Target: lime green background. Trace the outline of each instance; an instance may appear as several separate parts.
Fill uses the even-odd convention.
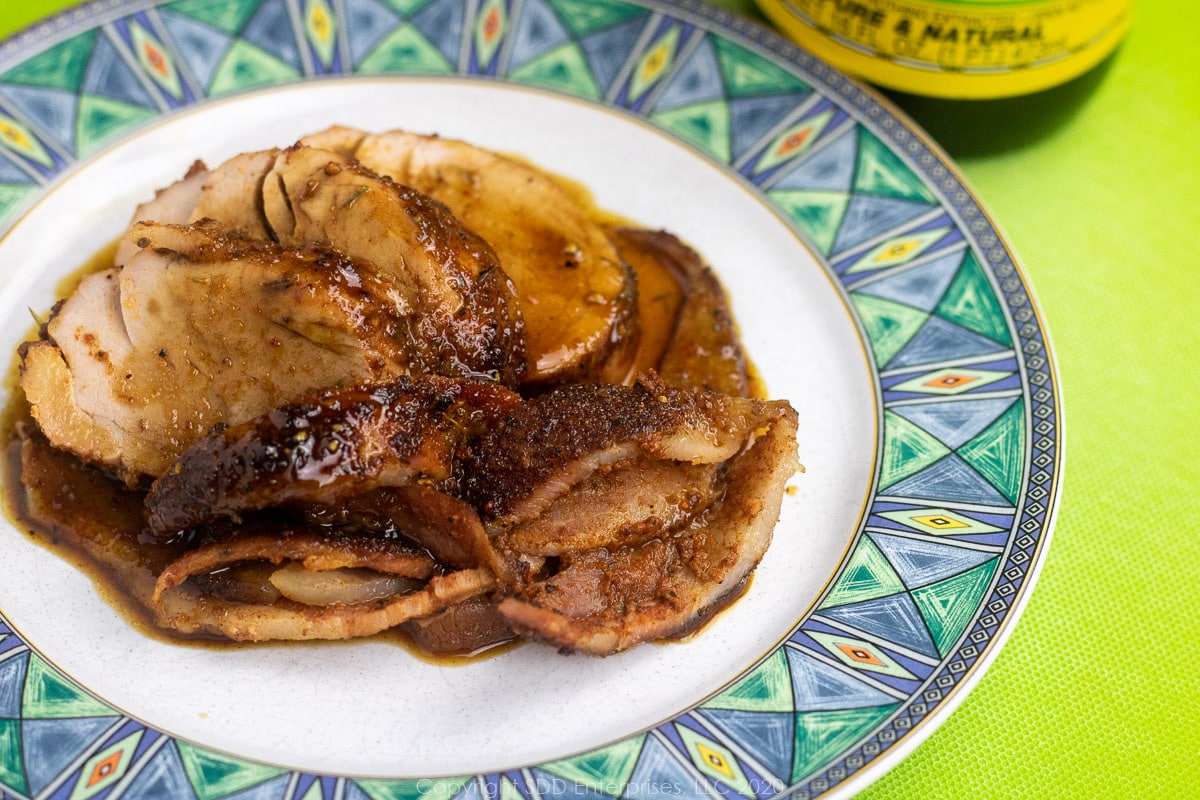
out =
[[[1062,89],[1010,101],[959,103],[895,96],[951,153],[1016,250],[1038,297],[1057,354],[1067,419],[1066,473],[1058,522],[1041,577],[1011,638],[963,705],[914,752],[864,793],[864,798],[1120,798],[1200,796],[1200,465],[1200,145],[1200,8],[1190,0],[1141,0],[1126,44],[1101,68]],[[3,0],[0,34],[11,32],[72,4],[66,0]],[[723,0],[721,4],[761,21],[750,0]]]

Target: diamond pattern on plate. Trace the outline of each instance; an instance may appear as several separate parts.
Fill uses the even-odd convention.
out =
[[[587,100],[636,116],[743,176],[793,226],[844,291],[873,359],[882,399],[879,484],[847,557],[812,613],[800,622],[788,641],[694,710],[660,727],[582,754],[512,772],[424,781],[335,778],[285,770],[181,742],[123,716],[61,675],[0,621],[0,786],[9,793],[82,797],[349,798],[641,797],[666,784],[706,796],[790,793],[802,798],[834,788],[899,742],[966,676],[1003,625],[1039,551],[1057,481],[1059,412],[1045,339],[1011,259],[973,201],[927,146],[855,88],[804,55],[714,22],[704,8],[577,0],[167,0],[57,32],[0,73],[0,229],[9,226],[59,174],[101,147],[174,109],[323,74],[483,76]]]
[[[0,113],[0,145],[13,154],[43,167],[54,167],[55,161],[27,126],[12,117]],[[5,177],[11,182],[19,181],[23,183],[27,180],[19,169],[11,169],[12,163],[6,159]]]
[[[790,776],[795,737],[795,719],[792,713],[763,712],[704,709],[696,712],[697,716],[717,730],[727,739],[736,742],[745,750],[752,754],[762,770],[770,777],[786,785]],[[767,790],[757,794],[771,794]],[[760,790],[768,788],[760,785]]]
[[[301,9],[305,39],[312,51],[311,55],[316,55],[317,69],[322,72],[338,72],[338,22],[327,0],[305,0]]]
[[[808,631],[808,635],[819,643],[825,650],[847,666],[860,670],[899,678],[910,679],[915,677],[905,666],[877,644],[851,636],[819,631]]]
[[[495,74],[498,68],[497,57],[501,46],[510,31],[510,20],[509,3],[504,0],[484,0],[475,21],[472,33],[471,71],[480,74]]]
[[[940,508],[913,508],[909,509],[877,512],[883,517],[900,523],[910,529],[920,532],[937,536],[961,536],[1002,532],[1003,529],[964,514]]]
[[[196,94],[185,84],[177,65],[175,57],[159,36],[146,23],[146,19],[134,18],[122,21],[114,26],[124,46],[129,49],[141,70],[154,84],[162,101],[171,106],[180,106],[196,99]]]
[[[901,382],[892,384],[889,388],[892,392],[947,396],[952,396],[980,389],[1013,376],[1013,372],[963,367],[948,367],[935,370]]]
[[[640,111],[645,107],[650,90],[659,85],[674,66],[693,29],[689,25],[671,20],[660,19],[648,45],[632,63],[628,78],[620,88],[615,100],[619,104]]]
[[[75,769],[78,756],[85,755],[94,748],[102,736],[114,723],[114,717],[81,717],[56,719],[25,719],[20,722],[20,750],[24,764],[24,778],[32,795],[39,795],[62,778],[69,778],[71,773]]]
[[[674,727],[681,739],[681,744],[687,754],[691,757],[692,763],[700,772],[712,781],[722,784],[729,789],[742,795],[751,797],[755,795],[754,789],[746,770],[732,750],[716,739],[692,728],[677,723]]]
[[[85,762],[80,772],[78,780],[69,796],[69,800],[88,800],[104,791],[122,778],[128,772],[145,731],[143,729],[134,731],[123,738],[99,751]]]

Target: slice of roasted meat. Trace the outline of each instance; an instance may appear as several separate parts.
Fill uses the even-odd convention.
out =
[[[204,189],[210,179],[209,169],[202,161],[195,161],[183,178],[157,191],[153,199],[140,204],[136,209],[131,222],[156,221],[166,223],[185,223],[191,220],[193,213],[200,202]],[[136,240],[124,236],[118,242],[114,253],[113,266],[125,265],[140,248]]]
[[[179,217],[191,201],[226,220],[209,217],[195,223],[134,223],[129,230],[123,266],[85,277],[77,290],[56,308],[37,342],[24,346],[21,381],[35,417],[53,444],[107,467],[131,484],[159,475],[180,451],[217,422],[237,424],[314,389],[388,379],[403,374],[489,375],[513,384],[524,370],[523,330],[512,286],[488,245],[464,227],[439,203],[367,171],[343,156],[310,148],[241,157],[213,171],[194,171],[180,186],[163,193],[144,211]],[[217,198],[221,175],[240,189]],[[259,196],[243,197],[247,188],[261,187]]]
[[[560,648],[604,657],[648,640],[687,636],[740,593],[767,548],[796,459],[797,414],[786,401],[753,400],[748,367],[723,288],[697,253],[671,234],[617,225],[559,179],[528,164],[459,142],[398,131],[377,135],[335,126],[288,148],[244,153],[210,169],[198,161],[182,179],[139,207],[109,270],[86,276],[21,351],[21,382],[39,430],[25,423],[21,439],[26,520],[105,566],[163,629],[242,641],[349,638],[401,626],[421,648],[437,653],[469,653],[518,636],[540,639]]]
[[[441,484],[451,477],[457,449],[468,436],[476,435],[519,405],[520,397],[489,380],[404,376],[391,383],[324,390],[237,425],[219,428],[192,443],[152,485],[145,501],[149,530],[166,539],[182,530],[223,518],[236,518],[248,512],[294,503],[326,504],[382,487],[398,487],[416,483]]]
[[[318,241],[369,263],[394,287],[397,306],[411,326],[411,339],[425,343],[423,371],[444,374],[488,374],[507,384],[515,383],[524,373],[526,344],[517,291],[489,243],[457,219],[441,202],[362,167],[354,159],[311,147],[295,146],[279,153],[261,185],[263,209],[270,232],[281,244],[294,248]]]
[[[726,463],[710,506],[679,531],[627,543],[615,543],[571,553],[559,559],[555,571],[506,595],[497,609],[514,629],[567,650],[602,656],[625,650],[647,640],[686,637],[744,591],[747,581],[769,546],[787,482],[796,469],[794,412],[782,405],[768,409],[761,419],[769,428],[743,453]]]
[[[642,340],[639,347],[638,361],[646,369],[654,369],[666,384],[681,388],[699,387],[731,395],[748,396],[751,392],[749,369],[724,289],[711,269],[695,251],[671,233],[615,225],[607,231],[623,258],[631,265],[639,279]]]
[[[407,333],[387,299],[388,289],[372,272],[339,253],[320,246],[291,251],[272,244],[232,240],[209,227],[139,225],[136,234],[149,241],[124,268],[88,275],[47,321],[41,339],[24,347],[21,380],[34,416],[52,442],[85,458],[108,466],[131,482],[161,473],[182,448],[219,421],[244,421],[298,394],[333,385],[378,379],[408,371]]]
[[[483,237],[495,249],[503,267],[516,286],[525,325],[528,382],[544,384],[587,378],[619,383],[628,377],[637,342],[636,280],[601,227],[559,181],[530,164],[457,140],[398,131],[374,134],[338,127],[305,138],[301,142],[354,156],[364,167],[414,188],[446,204],[465,225]]]
[[[682,636],[692,631],[739,593],[770,542],[786,482],[796,469],[796,412],[784,401],[767,402],[700,391],[682,391],[648,379],[629,387],[595,384],[565,386],[531,400],[483,436],[460,468],[464,493],[481,511],[492,542],[506,560],[531,566],[502,589],[499,613],[518,631],[568,649],[604,656],[652,639]]]
[[[433,655],[471,656],[500,644],[508,643],[517,636],[508,623],[499,613],[494,599],[489,595],[481,594],[451,605],[432,615],[407,622],[401,627],[410,638],[423,652]]]
[[[426,618],[459,603],[488,594],[496,586],[492,574],[480,568],[433,575],[426,581],[393,576],[372,566],[357,569],[316,570],[293,562],[281,567],[256,568],[254,563],[236,565],[227,573],[206,574],[201,580],[186,581],[164,590],[149,603],[157,625],[184,635],[216,636],[233,641],[254,642],[285,640],[340,640],[374,635],[413,620]]]
[[[149,604],[161,624],[182,633],[219,635],[237,641],[340,639],[372,635],[414,619],[425,618],[452,605],[485,594],[496,585],[487,569],[467,569],[440,575],[432,557],[399,539],[346,535],[325,535],[309,532],[273,531],[236,536],[192,549],[170,563],[160,572]]]
[[[32,426],[24,426],[17,444],[25,492],[19,499],[22,517],[62,545],[100,565],[156,627],[186,636],[211,636],[236,641],[339,639],[371,635],[415,619],[430,619],[439,612],[479,597],[494,608],[491,594],[496,582],[491,570],[478,568],[448,569],[415,537],[303,519],[299,514],[294,527],[286,517],[212,526],[191,541],[165,542],[146,536],[142,515],[142,493],[108,479],[47,442]],[[426,509],[409,508],[408,515],[423,519],[425,529],[442,525],[444,537],[461,528],[456,519],[442,520],[443,504],[434,500]],[[476,648],[464,638],[469,630],[460,624],[457,639],[430,639],[428,646]],[[405,499],[414,504],[427,496],[413,494]]]
[[[189,577],[192,590],[220,589],[223,601],[232,598],[228,585],[195,580],[221,560],[248,563],[265,538],[225,532],[241,525],[325,531],[326,535],[410,542],[451,570],[481,570],[494,581],[470,596],[477,603],[495,591],[497,620],[477,610],[446,613],[440,624],[461,644],[467,632],[510,628],[567,649],[605,656],[646,640],[685,635],[738,594],[769,543],[787,479],[795,469],[795,412],[786,404],[668,387],[650,376],[630,385],[570,384],[524,400],[496,384],[472,379],[404,378],[392,384],[324,392],[236,427],[221,429],[194,443],[152,487],[145,501],[150,527],[159,538],[195,536],[208,543],[162,572],[156,599]],[[232,585],[262,585],[253,575]],[[439,627],[421,629],[439,641]],[[289,554],[286,535],[279,552]]]
[[[511,384],[525,372],[523,324],[515,289],[487,242],[461,223],[442,203],[364,167],[349,155],[299,144],[283,150],[274,149],[237,155],[211,170],[198,162],[186,176],[137,209],[133,222],[184,224],[205,222],[237,238],[277,243],[289,249],[318,243],[371,266],[392,287],[391,300],[412,329],[412,338],[438,348],[425,354],[428,370],[453,375],[465,371],[493,374]],[[132,261],[139,248],[154,244],[132,234],[119,247],[114,260],[118,267]]]
[[[369,170],[347,154],[298,144],[289,148],[239,154],[211,170],[196,166],[177,184],[163,191],[150,203],[139,207],[135,222],[149,219],[162,223],[208,223],[239,238],[273,242],[291,250],[315,244],[328,247],[369,266],[392,288],[389,297],[410,329],[410,339],[424,343],[422,352],[414,355],[424,370],[444,374],[488,373],[509,384],[525,373],[524,325],[515,288],[490,245],[435,199]],[[127,263],[135,253],[127,248],[117,251],[117,265]]]
[[[349,489],[326,502],[303,502],[297,506],[307,527],[354,532],[368,532],[374,536],[403,537],[430,553],[440,564],[454,568],[485,566],[495,575],[508,579],[512,573],[512,566],[499,558],[475,509],[461,499],[424,483],[411,483],[398,486],[386,486],[354,493]]]

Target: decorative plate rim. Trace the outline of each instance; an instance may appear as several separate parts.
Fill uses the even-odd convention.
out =
[[[871,365],[878,414],[875,470],[862,514],[842,561],[797,624],[762,661],[672,719],[601,749],[639,743],[616,773],[595,772],[587,762],[599,750],[507,772],[452,778],[385,780],[289,772],[284,795],[396,797],[435,790],[447,797],[545,796],[542,775],[563,779],[562,790],[623,797],[640,796],[631,778],[644,762],[649,775],[668,775],[663,757],[700,794],[750,796],[848,794],[863,788],[923,741],[977,683],[1013,629],[1043,565],[1061,497],[1064,431],[1057,367],[1041,313],[1009,243],[947,155],[887,100],[769,30],[723,9],[692,0],[635,0],[600,4],[644,11],[636,48],[623,52],[624,84],[610,83],[601,98],[581,97],[571,87],[501,72],[500,50],[469,40],[483,14],[500,8],[513,23],[528,7],[571,4],[569,0],[430,0],[408,4],[414,14],[427,7],[462,2],[461,51],[447,78],[492,79],[533,86],[632,112],[757,187],[760,198],[793,224],[850,308]],[[691,44],[711,38],[769,64],[810,91],[739,152],[727,141],[705,141],[650,116],[650,98],[679,74],[690,53],[677,46],[641,95],[634,96],[629,71],[670,29]],[[138,14],[186,5],[188,0],[91,0],[18,32],[0,44],[0,80],[37,54],[107,25],[126,24]],[[119,779],[174,739],[126,716],[91,743],[57,785],[86,782],[85,771],[120,753],[89,796],[123,796],[132,784]],[[346,0],[230,0],[257,11],[271,3],[287,9],[298,49],[308,49],[300,75],[271,86],[305,82],[322,69],[347,78],[361,73],[345,41],[305,40],[303,14],[320,7],[335,27],[348,21]],[[32,148],[0,147],[0,167],[19,168],[48,187],[74,163],[67,147],[43,148],[54,137],[0,91],[0,125],[30,139]],[[796,177],[815,154],[849,130],[857,148],[871,147],[882,181],[866,192],[855,175],[840,199],[813,195],[833,191],[820,176]],[[193,75],[174,88],[141,78],[160,105],[185,109],[216,97]],[[947,308],[944,294],[921,317],[900,300],[930,298],[895,278],[924,269],[946,292],[957,286],[959,308]],[[791,718],[787,765],[744,738],[775,733],[781,715]],[[0,612],[0,690],[15,653],[33,651]],[[804,680],[842,680],[854,703],[835,709],[830,695],[799,695]],[[27,765],[0,758],[0,788],[28,795]],[[37,198],[37,185],[15,202],[0,194],[0,235]],[[877,227],[838,249],[847,214],[875,215]],[[927,638],[915,622],[886,639],[878,616],[889,610],[902,616],[917,608]],[[948,575],[944,541],[952,542],[964,566],[967,549],[995,556]],[[211,798],[234,794],[200,772],[188,772],[192,791]],[[962,409],[971,404],[986,411],[960,414],[975,431],[952,430],[936,404]],[[980,338],[950,359],[935,345],[964,330]],[[21,716],[0,708],[0,744],[13,744]],[[903,447],[914,448],[924,465],[913,471],[913,459],[883,464]],[[954,605],[954,589],[975,593],[969,616]],[[169,58],[180,58],[168,35],[152,42]],[[778,680],[787,681],[789,708],[781,711],[782,695]],[[1020,445],[1020,464],[999,463]],[[1001,501],[979,502],[989,486]],[[979,394],[971,385],[1008,387]],[[819,215],[838,211],[843,215],[831,224]],[[398,2],[385,6],[405,21]],[[579,48],[583,33],[565,43]]]

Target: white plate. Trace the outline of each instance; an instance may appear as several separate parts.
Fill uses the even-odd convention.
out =
[[[800,413],[803,474],[792,481],[774,541],[748,595],[687,644],[643,647],[605,661],[566,656],[532,645],[462,667],[433,666],[383,642],[226,650],[174,646],[144,637],[98,597],[88,579],[10,526],[0,529],[0,741],[20,757],[0,758],[0,782],[17,793],[38,796],[69,787],[116,796],[390,797],[417,790],[456,796],[650,795],[851,791],[926,734],[973,682],[1011,624],[1044,552],[1057,492],[1060,443],[1056,389],[1042,329],[1010,252],[940,153],[861,88],[781,41],[702,6],[526,0],[517,3],[239,0],[208,5],[183,2],[99,4],[0,50],[0,226],[2,344],[11,352],[30,328],[28,309],[49,309],[58,280],[121,230],[135,205],[201,157],[212,164],[239,151],[285,144],[330,124],[436,132],[523,156],[589,186],[601,206],[684,237],[711,261],[729,290],[746,344],[772,396],[789,398]]]

